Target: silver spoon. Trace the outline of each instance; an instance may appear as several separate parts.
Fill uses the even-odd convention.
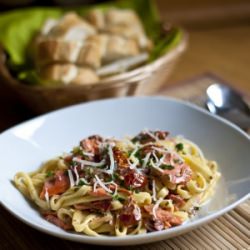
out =
[[[208,87],[206,91],[207,97],[206,105],[209,111],[214,114],[221,116],[227,119],[236,124],[240,127],[244,129],[250,128],[250,109],[239,93],[227,86],[222,84],[213,84]]]

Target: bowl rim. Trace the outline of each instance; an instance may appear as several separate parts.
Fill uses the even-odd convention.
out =
[[[0,204],[4,206],[8,211],[20,220],[26,224],[40,231],[60,238],[78,242],[91,244],[98,245],[111,245],[115,246],[122,245],[135,245],[148,243],[166,239],[172,237],[176,236],[191,230],[220,216],[232,209],[241,203],[245,201],[250,198],[250,194],[248,193],[241,198],[222,208],[214,212],[196,220],[186,224],[166,230],[155,232],[150,233],[150,238],[148,234],[139,235],[135,235],[123,237],[110,237],[106,236],[102,237],[93,237],[71,233],[68,234],[64,232],[54,231],[45,227],[42,227],[36,224],[31,222],[27,219],[23,217],[19,214],[15,213],[14,208],[8,207],[3,201],[0,196]],[[167,98],[163,96],[156,96],[146,97],[140,96],[142,97],[123,97],[119,99],[115,98],[110,98],[105,100],[101,100],[93,101],[87,103],[77,104],[64,108],[54,111],[49,112],[21,123],[6,130],[0,134],[0,136],[5,133],[9,133],[10,132],[17,127],[33,121],[42,117],[54,115],[57,112],[63,112],[67,110],[78,108],[83,105],[90,105],[97,102],[100,103],[105,102],[116,101],[120,101],[126,99],[143,99],[165,101],[169,101],[176,104],[180,104],[191,109],[202,113],[207,115],[212,119],[216,120],[231,128],[235,130],[244,137],[250,141],[250,136],[245,132],[235,125],[225,119],[212,114],[202,108],[183,100],[178,100],[174,98]]]
[[[152,62],[141,66],[126,72],[111,76],[104,79],[98,83],[94,84],[76,85],[50,86],[30,85],[23,83],[11,75],[10,71],[7,66],[6,61],[6,54],[2,45],[0,45],[0,78],[3,78],[5,85],[12,87],[14,89],[22,89],[27,91],[31,90],[39,92],[44,91],[52,91],[73,89],[100,90],[105,89],[110,86],[121,84],[132,84],[136,82],[146,80],[152,73],[154,71],[175,59],[182,53],[184,52],[187,47],[189,37],[187,32],[181,28],[182,35],[180,40],[177,45],[172,48],[163,55]]]

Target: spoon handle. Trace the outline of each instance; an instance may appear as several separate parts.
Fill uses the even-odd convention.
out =
[[[232,109],[222,115],[224,116],[223,117],[229,120],[234,123],[240,127],[245,130],[249,128],[250,128],[250,115],[247,115],[247,114],[240,111],[236,109]]]

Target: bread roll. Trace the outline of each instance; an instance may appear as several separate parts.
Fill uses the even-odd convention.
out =
[[[90,11],[86,17],[89,22],[98,30],[100,31],[104,31],[105,29],[106,23],[105,16],[103,11],[99,9],[95,9],[91,11]]]
[[[112,8],[104,12],[101,10],[95,10],[91,11],[87,16],[88,21],[100,31],[117,35],[122,36],[129,39],[134,39],[139,45],[140,49],[149,51],[152,47],[152,43],[147,37],[143,28],[143,26],[137,14],[133,10],[123,9],[116,9]]]
[[[82,66],[87,66],[91,67],[95,69],[100,67],[103,63],[110,62],[127,57],[134,56],[139,54],[139,48],[136,42],[132,39],[128,39],[115,35],[111,35],[100,34],[96,35],[90,36],[84,42],[72,41],[66,41],[59,39],[38,39],[37,42],[35,56],[35,61],[39,68],[47,64],[56,63],[71,63],[76,64]]]
[[[51,64],[53,65],[48,65],[40,69],[40,75],[44,84],[51,85],[53,85],[50,83],[67,85],[72,84],[81,85],[98,83],[99,79],[95,72],[91,69],[78,67],[72,64]]]
[[[105,62],[109,62],[113,61],[127,57],[134,56],[138,54],[139,54],[140,51],[138,46],[136,42],[132,39],[127,39],[123,37],[116,35],[109,35],[108,38],[105,54],[103,55],[103,59]]]
[[[96,33],[96,29],[90,24],[84,20],[79,16],[76,13],[70,12],[69,13],[63,16],[58,22],[55,26],[53,26],[47,34],[48,37],[59,38],[69,41],[82,41],[88,36]]]
[[[37,65],[42,66],[47,64],[56,63],[72,63],[76,62],[77,58],[82,47],[82,43],[81,42],[73,41],[66,41],[58,39],[47,39],[41,40],[41,39],[37,41],[37,45],[35,47],[35,60]]]

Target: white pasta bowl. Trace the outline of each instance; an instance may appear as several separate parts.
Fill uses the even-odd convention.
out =
[[[79,242],[102,245],[130,245],[147,243],[162,240],[179,235],[212,220],[233,208],[248,198],[250,185],[249,167],[250,157],[249,151],[250,147],[250,140],[248,135],[232,124],[188,103],[160,97],[133,97],[91,102],[66,108],[43,115],[14,127],[0,134],[0,165],[2,169],[0,177],[1,188],[0,192],[1,204],[10,212],[25,223],[39,230],[58,237]],[[167,130],[173,135],[182,135],[199,145],[208,159],[212,159],[218,162],[222,177],[219,182],[215,193],[211,200],[202,208],[196,216],[183,225],[162,231],[145,234],[120,237],[93,237],[65,231],[43,219],[36,208],[32,206],[14,186],[12,180],[15,173],[22,170],[28,172],[37,169],[44,161],[67,152],[83,138],[92,134],[121,137],[125,135],[134,135],[145,128]]]

